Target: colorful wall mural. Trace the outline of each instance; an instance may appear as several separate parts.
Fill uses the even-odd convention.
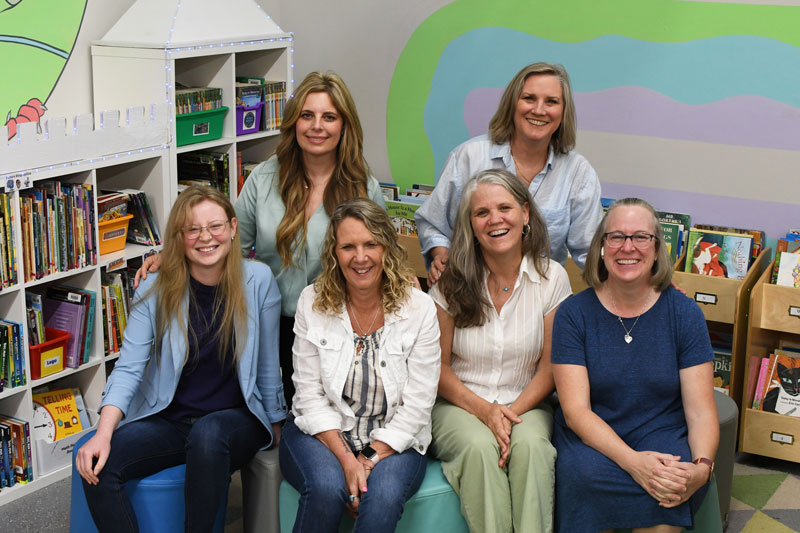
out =
[[[570,73],[580,130],[800,152],[800,53],[800,7],[651,0],[564,0],[557,2],[522,0],[498,0],[490,4],[480,0],[457,0],[433,14],[415,30],[397,62],[387,102],[387,148],[394,181],[402,187],[415,183],[433,183],[452,147],[474,135],[484,133],[505,85],[521,67],[538,59],[562,63]],[[603,181],[603,192],[648,196],[631,181],[609,185]],[[796,204],[779,204],[784,198],[776,198],[775,206],[763,201],[765,211],[797,211]],[[707,205],[709,198],[697,199]]]
[[[39,122],[46,111],[46,103],[58,82],[72,51],[82,24],[88,0],[0,0],[0,123],[8,126],[8,140],[15,136],[18,123],[26,122]]]

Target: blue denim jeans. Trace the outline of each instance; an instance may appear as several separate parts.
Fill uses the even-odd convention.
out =
[[[123,485],[129,480],[142,478],[176,465],[186,463],[185,498],[185,531],[211,531],[231,473],[245,465],[268,440],[268,431],[246,407],[217,411],[196,419],[188,419],[177,422],[169,420],[157,414],[119,427],[112,436],[110,456],[99,475],[98,486],[82,482],[89,509],[99,532],[138,532],[138,526],[135,513]]]
[[[291,416],[283,427],[279,451],[280,467],[285,478],[300,494],[299,505],[293,531],[297,533],[308,532],[336,532],[349,499],[342,468],[337,458],[322,442],[298,429]],[[413,449],[409,449],[404,452],[394,454],[380,461],[372,471],[367,481],[368,491],[364,493],[359,504],[359,513],[353,532],[393,532],[403,512],[405,502],[416,492],[423,480],[426,468],[426,458]]]

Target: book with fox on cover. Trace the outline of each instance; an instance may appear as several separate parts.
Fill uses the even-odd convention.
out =
[[[750,259],[752,246],[752,236],[741,234],[726,233],[692,228],[689,233],[685,271],[702,275],[724,277],[734,279],[742,279],[746,276]]]

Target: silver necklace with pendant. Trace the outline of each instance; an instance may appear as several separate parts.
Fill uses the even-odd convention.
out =
[[[649,302],[651,296],[648,296],[644,303],[640,312],[630,329],[626,328],[622,319],[617,309],[611,290],[609,290],[609,294],[614,312],[625,333],[624,338],[625,342],[629,344],[632,342],[633,338],[631,335],[631,333],[635,327]]]

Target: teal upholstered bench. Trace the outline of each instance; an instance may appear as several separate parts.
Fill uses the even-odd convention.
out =
[[[694,518],[695,526],[692,533],[722,533],[723,529],[720,511],[719,498],[716,480],[716,476],[711,483],[701,506]],[[631,529],[616,529],[615,533],[629,533]]]
[[[469,529],[460,512],[460,500],[444,476],[438,460],[428,458],[425,477],[418,491],[406,503],[403,514],[396,530],[397,533],[417,533],[423,531],[457,533],[468,533]],[[292,531],[298,507],[299,494],[285,479],[280,485],[280,524],[282,533],[288,533]],[[340,524],[339,532],[350,533],[354,525],[354,521],[349,515],[345,514]]]

